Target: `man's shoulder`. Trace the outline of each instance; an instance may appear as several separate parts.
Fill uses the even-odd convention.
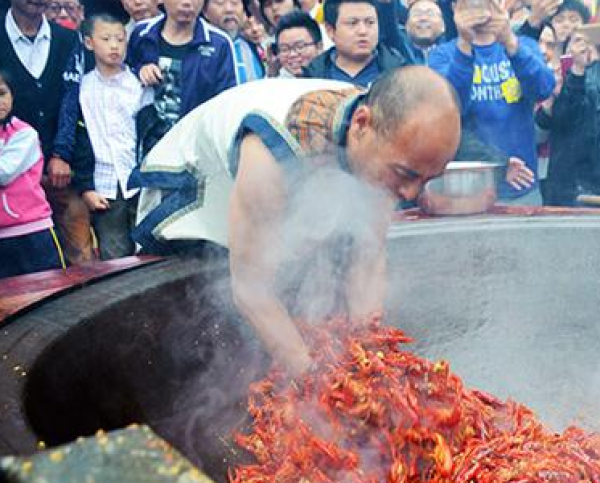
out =
[[[51,34],[51,38],[70,45],[75,46],[79,41],[78,33],[74,30],[68,29],[59,25],[54,22],[48,22],[50,28]],[[71,53],[69,50],[69,54]]]
[[[327,50],[323,52],[316,57],[311,61],[309,65],[304,68],[303,71],[305,77],[328,78],[328,74],[327,70],[331,63],[331,55],[335,47],[332,47]]]
[[[381,70],[386,70],[397,67],[401,67],[408,64],[406,58],[398,50],[389,48],[385,45],[380,42],[377,48],[378,63]]]
[[[161,25],[164,20],[164,15],[161,14],[156,16],[149,19],[143,20],[136,24],[131,36],[131,42],[141,38],[150,37],[157,35],[160,29]]]
[[[222,30],[214,26],[204,19],[200,17],[198,20],[199,23],[197,31],[199,30],[203,33],[199,34],[197,32],[197,37],[203,37],[203,40],[209,42],[214,45],[220,47],[233,48],[233,42],[229,36]]]

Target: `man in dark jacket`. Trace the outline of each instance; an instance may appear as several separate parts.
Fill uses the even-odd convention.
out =
[[[179,119],[192,110],[221,92],[238,84],[233,45],[226,33],[210,24],[200,16],[204,0],[164,0],[166,15],[139,25],[133,33],[129,42],[127,62],[145,86],[153,86],[155,99],[153,104],[142,110],[137,116],[139,151],[143,157]]]
[[[313,60],[305,69],[304,73],[305,77],[319,78],[346,81],[365,87],[371,84],[381,73],[393,68],[404,66],[406,62],[398,52],[389,49],[379,41],[379,29],[378,8],[374,0],[327,0],[324,5],[324,15],[327,33],[335,45]]]
[[[401,54],[412,64],[418,64],[427,65],[429,53],[434,47],[444,40],[445,26],[441,9],[435,1],[431,0],[417,0],[409,6],[407,23],[405,28],[400,27],[400,33],[403,37],[404,41],[398,49]]]

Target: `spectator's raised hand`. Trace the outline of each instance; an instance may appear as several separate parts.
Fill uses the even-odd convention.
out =
[[[535,178],[534,174],[526,165],[524,161],[516,157],[512,157],[509,159],[506,177],[506,181],[515,189],[520,190],[530,187],[534,182]]]
[[[458,34],[458,48],[467,55],[471,55],[472,51],[471,47],[475,36],[475,28],[484,24],[490,20],[490,13],[488,9],[484,8],[480,5],[476,5],[470,0],[458,0],[454,12],[454,18]]]
[[[82,194],[83,200],[90,211],[102,211],[106,210],[110,208],[110,204],[108,200],[100,195],[94,191],[87,191]]]
[[[490,6],[490,20],[485,26],[485,30],[495,36],[496,41],[504,46],[509,56],[510,55],[514,55],[518,48],[518,39],[511,27],[509,14],[503,5],[502,6],[498,0],[489,0]]]
[[[140,69],[139,77],[141,81],[144,86],[150,86],[158,84],[162,81],[162,73],[160,68],[155,64],[147,64]]]
[[[563,2],[563,0],[531,0],[531,12],[527,22],[534,28],[541,28],[544,22],[555,14],[560,6]]]
[[[275,53],[274,44],[269,44],[267,47],[267,60],[266,58],[267,66],[267,77],[278,77],[281,67],[281,63],[279,59],[279,56]]]

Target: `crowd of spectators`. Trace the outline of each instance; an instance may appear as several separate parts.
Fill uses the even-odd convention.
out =
[[[600,66],[595,40],[579,28],[591,20],[590,8],[576,0],[120,0],[128,21],[103,12],[87,15],[83,0],[10,0],[0,13],[0,277],[133,254],[136,249],[129,236],[135,220],[138,190],[128,187],[128,176],[158,141],[187,113],[230,87],[268,77],[311,77],[345,81],[366,89],[383,71],[412,64],[428,65],[451,82],[462,105],[463,133],[457,159],[501,161],[509,167],[499,189],[500,202],[511,204],[577,206],[580,194],[600,192]]]

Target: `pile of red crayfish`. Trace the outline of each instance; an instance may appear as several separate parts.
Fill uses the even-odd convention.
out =
[[[255,463],[230,470],[230,482],[235,483],[403,483],[423,482],[470,483],[600,482],[600,435],[586,433],[576,428],[569,428],[559,435],[546,429],[526,407],[510,400],[502,401],[480,391],[466,388],[459,377],[451,373],[446,361],[432,362],[400,349],[399,344],[411,341],[400,330],[382,325],[379,317],[372,317],[367,324],[350,328],[347,320],[340,318],[331,319],[318,328],[305,329],[305,335],[318,349],[314,355],[317,369],[306,375],[302,381],[292,384],[282,371],[274,369],[267,378],[252,385],[249,398],[249,410],[254,423],[247,433],[236,435],[236,443],[254,456]]]

